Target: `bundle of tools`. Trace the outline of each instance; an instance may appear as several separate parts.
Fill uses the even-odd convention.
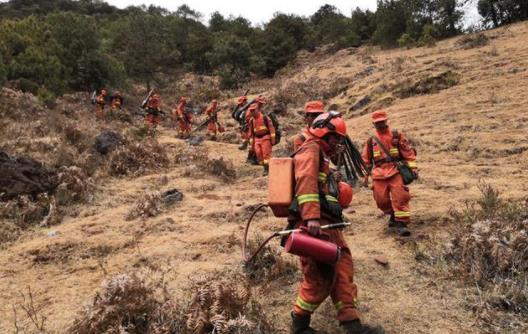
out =
[[[340,150],[341,152],[337,159],[338,160],[336,163],[338,170],[344,169],[347,183],[352,183],[368,174],[368,171],[362,159],[361,154],[350,138],[351,137],[347,136],[344,141]]]

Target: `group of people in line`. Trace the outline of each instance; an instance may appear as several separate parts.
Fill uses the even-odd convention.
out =
[[[161,116],[166,114],[161,108],[161,99],[160,95],[157,91],[152,90],[141,107],[143,109],[144,123],[148,134],[153,135],[161,121]],[[182,96],[179,100],[177,106],[171,111],[170,116],[174,125],[178,127],[178,134],[180,138],[188,138],[193,131],[192,127],[195,123],[193,119],[193,110],[187,107],[188,97]],[[95,111],[96,119],[103,122],[106,118],[108,110],[106,107],[109,101],[111,111],[121,110],[124,100],[121,93],[117,91],[108,98],[108,92],[106,88],[102,88],[99,94],[94,94],[92,102],[96,107]],[[212,100],[210,104],[205,110],[206,120],[202,125],[207,125],[208,133],[211,139],[215,140],[218,133],[225,132],[224,128],[220,123],[218,119],[218,104],[217,100]]]
[[[337,311],[337,319],[347,334],[384,334],[384,327],[362,324],[356,305],[358,290],[353,278],[354,274],[353,260],[342,230],[321,231],[321,225],[335,224],[343,221],[340,197],[340,188],[335,186],[342,177],[338,169],[330,167],[331,161],[335,166],[341,148],[347,137],[347,126],[339,113],[326,111],[323,101],[310,101],[305,104],[304,109],[305,128],[301,132],[290,139],[294,170],[294,182],[295,196],[290,210],[289,225],[304,229],[313,236],[325,235],[325,240],[329,240],[341,248],[340,259],[334,264],[320,263],[309,257],[300,257],[303,276],[291,314],[291,334],[312,334],[317,332],[310,327],[311,315],[329,295]],[[400,235],[409,237],[410,210],[409,203],[411,196],[398,167],[398,163],[404,164],[412,172],[412,177],[417,178],[416,152],[402,133],[389,127],[387,111],[379,110],[371,115],[375,132],[364,144],[361,157],[372,179],[372,188],[378,208],[389,217],[388,227],[395,228]],[[368,185],[368,173],[364,181]]]
[[[321,225],[343,222],[343,217],[339,202],[328,200],[339,197],[339,188],[331,185],[338,184],[342,177],[339,170],[331,167],[331,162],[335,162],[347,135],[347,126],[340,113],[326,111],[323,101],[308,101],[304,107],[304,127],[301,132],[289,139],[294,169],[294,183],[295,195],[290,209],[289,226],[302,227],[313,236],[321,236]],[[384,334],[382,326],[372,326],[361,323],[356,303],[358,290],[353,278],[353,259],[342,230],[324,231],[326,238],[341,248],[340,259],[333,265],[317,262],[311,258],[301,257],[303,278],[291,314],[291,334],[312,334],[317,332],[310,327],[311,315],[327,297],[331,297],[337,312],[337,319],[347,334]],[[411,198],[408,187],[405,183],[398,164],[404,164],[411,172],[413,178],[418,178],[415,151],[404,134],[389,127],[387,111],[379,110],[371,114],[375,132],[365,142],[361,156],[364,164],[369,172],[363,181],[368,186],[369,174],[372,179],[373,197],[378,207],[388,218],[388,228],[394,228],[402,236],[409,236],[411,232],[408,227],[411,218],[409,202]],[[269,116],[263,112],[264,97],[260,96],[248,102],[248,96],[239,96],[236,108],[246,110],[239,121],[242,144],[239,148],[248,151],[248,160],[263,166],[264,175],[268,174],[270,160],[273,154],[273,147],[277,142],[277,130]],[[191,112],[186,109],[187,97],[181,97],[171,116],[178,125],[179,135],[184,139],[191,134],[193,121]],[[152,130],[159,124],[161,111],[159,93],[153,92],[145,103],[145,124]],[[205,111],[207,128],[211,136],[215,137],[221,126],[218,120],[218,102],[214,99]],[[97,98],[97,114],[98,120],[105,107],[99,101],[105,97],[102,92]]]
[[[96,105],[95,113],[96,119],[100,121],[106,119],[108,112],[116,112],[122,108],[124,100],[123,96],[120,91],[116,91],[110,96],[108,96],[108,90],[104,87],[99,94],[93,94],[92,99],[92,104]],[[110,108],[108,111],[105,107],[107,103],[108,97],[110,101]]]

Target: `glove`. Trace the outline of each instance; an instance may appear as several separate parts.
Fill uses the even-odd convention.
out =
[[[308,233],[313,236],[317,236],[319,235],[321,230],[320,229],[321,226],[319,221],[317,220],[309,220],[307,223]]]

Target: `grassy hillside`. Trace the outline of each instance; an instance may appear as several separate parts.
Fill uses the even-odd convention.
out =
[[[510,312],[507,318],[500,309],[487,309],[488,319],[474,306],[480,292],[462,274],[451,274],[449,264],[440,262],[432,266],[419,261],[423,247],[446,244],[458,228],[452,213],[465,207],[465,203],[479,198],[478,184],[486,181],[499,189],[506,200],[525,199],[528,189],[528,174],[524,172],[528,148],[526,105],[528,101],[528,23],[522,23],[486,32],[479,40],[460,37],[438,43],[435,47],[385,51],[366,47],[341,51],[332,56],[314,55],[298,58],[296,63],[274,79],[260,81],[253,91],[265,90],[271,101],[269,106],[283,111],[282,120],[290,135],[301,127],[300,106],[309,99],[324,98],[345,114],[352,138],[361,144],[372,131],[369,113],[379,108],[388,109],[391,126],[405,132],[418,150],[421,179],[411,187],[414,237],[405,241],[385,232],[385,218],[380,216],[368,188],[355,188],[353,207],[346,215],[354,225],[345,232],[355,263],[355,278],[359,286],[359,308],[366,320],[384,325],[388,333],[470,333],[495,332],[520,333],[528,328],[522,313]],[[67,207],[61,224],[47,227],[32,226],[18,231],[19,238],[6,243],[0,253],[0,301],[0,332],[14,331],[16,310],[17,326],[35,330],[23,308],[29,285],[36,304],[43,306],[36,313],[46,317],[45,328],[52,333],[68,332],[84,306],[91,303],[103,280],[123,272],[164,272],[167,294],[187,307],[197,283],[204,275],[221,280],[229,277],[224,270],[240,270],[240,240],[245,220],[255,205],[266,201],[266,179],[260,176],[260,168],[245,165],[245,153],[238,150],[234,140],[237,130],[233,128],[218,142],[205,141],[201,146],[193,147],[175,137],[176,132],[168,126],[163,128],[152,149],[161,145],[168,162],[116,177],[106,159],[119,159],[115,156],[97,158],[89,199]],[[107,126],[129,136],[128,149],[143,140],[135,139],[134,125],[117,120],[106,126],[93,126],[90,111],[81,97],[64,99],[54,111],[57,121],[49,121],[50,110],[40,109],[33,111],[27,106],[28,96],[10,97],[11,92],[3,91],[2,99],[18,102],[21,121],[37,114],[44,130],[4,119],[3,150],[30,155],[51,165],[61,165],[59,152],[72,150],[70,163],[88,169],[86,162],[96,160],[89,152],[78,154],[80,144],[65,144],[67,129],[56,124],[75,123],[88,139]],[[259,317],[274,324],[276,333],[287,333],[290,306],[294,299],[300,274],[295,268],[296,259],[288,255],[275,255],[272,249],[272,263],[251,282],[251,299],[261,306]],[[146,193],[175,188],[184,193],[184,200],[173,206],[140,211],[157,213],[152,217],[125,219]],[[331,303],[325,303],[315,317],[315,326],[334,334],[340,331],[329,321],[334,313]],[[282,228],[285,222],[268,213],[258,215],[254,226],[262,234]],[[222,116],[230,125],[228,107],[229,101],[224,100]],[[390,264],[382,267],[373,260],[382,254]],[[12,226],[8,218],[0,218],[3,226]]]

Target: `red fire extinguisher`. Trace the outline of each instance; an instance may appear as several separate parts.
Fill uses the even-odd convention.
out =
[[[286,252],[303,257],[310,257],[319,262],[334,264],[339,260],[341,249],[334,243],[324,239],[327,234],[323,232],[319,238],[309,235],[305,228],[279,231],[272,234],[262,243],[252,255],[248,255],[246,251],[247,239],[250,224],[253,217],[259,209],[265,207],[265,204],[255,210],[248,221],[245,229],[244,238],[242,245],[242,253],[245,262],[251,262],[260,252],[273,238],[278,237],[288,236],[285,246]],[[332,224],[320,226],[322,231],[326,230],[343,228],[351,225],[351,223],[341,223]]]
[[[321,237],[316,237],[309,235],[306,231],[302,230],[303,231],[296,231],[291,233],[288,238],[285,245],[285,249],[288,253],[304,257],[308,257],[312,258],[316,261],[330,264],[334,264],[339,260],[341,249],[335,243],[322,239],[325,234],[321,234]]]

